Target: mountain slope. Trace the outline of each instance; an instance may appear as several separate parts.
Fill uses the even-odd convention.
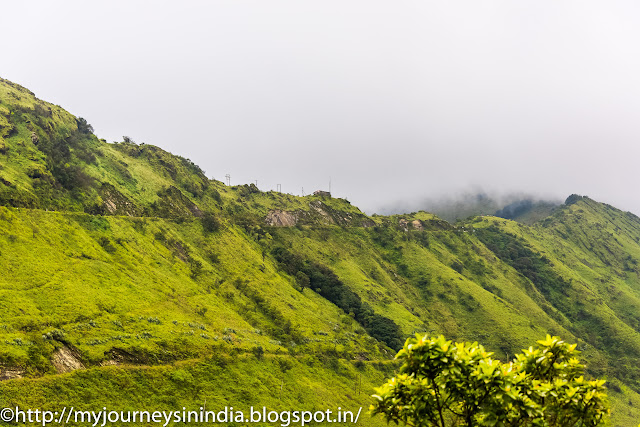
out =
[[[182,407],[187,401],[270,406],[290,410],[299,401],[311,409],[332,405],[368,406],[367,395],[393,371],[392,355],[407,336],[415,332],[442,333],[450,339],[479,341],[504,360],[549,332],[579,344],[591,375],[608,376],[616,425],[629,425],[640,417],[640,386],[637,362],[640,358],[640,218],[586,198],[572,197],[548,217],[530,226],[496,217],[478,217],[452,225],[428,213],[368,217],[346,201],[324,196],[297,197],[259,190],[252,185],[230,187],[209,178],[194,163],[150,145],[125,142],[110,145],[94,136],[87,122],[37,98],[27,90],[2,79],[0,89],[0,335],[0,387],[0,404],[54,408],[65,405],[123,408],[122,401],[137,400],[141,405]],[[367,420],[368,425],[383,425],[381,420]],[[134,391],[124,392],[120,384],[128,384]],[[140,396],[145,387],[157,391]]]

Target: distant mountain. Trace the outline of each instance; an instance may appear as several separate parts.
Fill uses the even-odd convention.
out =
[[[562,201],[552,200],[546,200],[525,194],[497,195],[492,195],[482,192],[468,193],[426,199],[421,202],[402,203],[388,206],[381,210],[386,214],[391,215],[411,211],[411,206],[434,213],[441,218],[453,223],[464,220],[474,216],[485,215],[492,215],[515,220],[522,223],[531,224],[551,214],[555,208],[561,205]]]
[[[484,215],[492,215],[504,205],[495,198],[483,193],[471,194],[463,195],[451,198],[444,198],[439,200],[435,200],[428,203],[426,209],[444,219],[453,223],[473,216]]]
[[[553,213],[556,209],[560,207],[560,204],[555,202],[535,200],[531,199],[521,199],[508,204],[494,213],[495,216],[516,221],[530,225],[547,217]]]
[[[372,389],[393,373],[396,364],[390,359],[406,337],[416,332],[443,334],[452,339],[480,341],[503,361],[550,332],[579,345],[590,375],[607,376],[615,426],[634,425],[640,417],[640,218],[585,197],[571,196],[564,205],[514,199],[501,207],[480,197],[472,207],[455,208],[463,220],[453,224],[427,212],[369,217],[345,200],[322,196],[297,197],[275,192],[261,192],[253,184],[230,187],[209,178],[190,161],[153,146],[126,141],[111,145],[95,137],[88,122],[40,99],[23,87],[2,79],[0,89],[0,359],[0,405],[52,409],[68,406],[88,410],[129,408],[134,401],[141,409],[186,407],[195,411],[206,402],[207,408],[266,406],[275,410],[367,407]],[[367,419],[363,425],[384,425],[383,419]],[[496,212],[522,222],[492,216]]]

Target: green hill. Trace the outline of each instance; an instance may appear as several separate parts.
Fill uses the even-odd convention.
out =
[[[126,142],[110,144],[95,137],[89,123],[37,98],[26,89],[4,80],[0,81],[0,371],[0,405],[53,409],[70,406],[80,409],[197,409],[205,402],[209,408],[267,406],[275,410],[367,409],[372,389],[393,373],[395,351],[408,335],[417,332],[446,335],[449,339],[479,341],[504,361],[549,332],[579,344],[590,375],[608,377],[613,410],[612,425],[627,426],[640,419],[640,271],[640,218],[592,200],[573,196],[548,217],[529,225],[488,215],[452,225],[428,213],[368,217],[345,200],[322,196],[297,197],[274,192],[261,192],[253,185],[229,187],[208,177],[194,163],[153,146]],[[364,417],[367,425],[383,425],[383,420]]]

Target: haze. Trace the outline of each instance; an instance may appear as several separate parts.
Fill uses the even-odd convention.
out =
[[[396,204],[411,211],[420,208],[421,201],[475,189],[498,194],[523,193],[557,199],[576,192],[640,214],[637,186],[640,149],[640,5],[631,1],[456,1],[367,1],[215,1],[3,2],[0,17],[3,40],[0,58],[0,76],[29,87],[39,98],[58,104],[92,124],[98,136],[112,142],[127,136],[189,158],[202,167],[210,177],[223,181],[228,173],[232,184],[256,182],[263,191],[277,188],[296,195],[330,187],[336,197],[344,197],[371,214]]]

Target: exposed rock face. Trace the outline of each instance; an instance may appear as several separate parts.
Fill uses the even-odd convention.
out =
[[[411,221],[401,218],[399,221],[399,225],[404,231],[408,231],[410,228],[416,230],[420,230],[418,231],[424,230],[424,227],[421,221],[416,219]]]
[[[372,227],[376,226],[375,225],[375,222],[372,220],[368,218],[364,217],[361,222],[361,226],[365,228]]]
[[[314,200],[309,203],[309,210],[298,210],[293,212],[278,210],[270,210],[265,219],[266,224],[273,226],[279,226],[283,227],[290,226],[294,226],[297,224],[314,224],[369,227],[376,224],[364,214],[354,214],[334,209],[326,205],[319,200]]]
[[[169,187],[158,192],[159,199],[155,204],[155,215],[165,218],[173,218],[194,216],[195,217],[203,217],[203,212],[198,207],[177,188],[174,186],[169,186]]]
[[[108,199],[104,201],[105,208],[110,212],[108,213],[112,213],[116,212],[117,208],[116,203],[115,205],[114,201]]]
[[[308,204],[319,216],[321,220],[320,222],[328,224],[335,224],[336,222],[334,218],[327,212],[324,205],[319,201],[313,201]]]
[[[281,227],[286,226],[295,226],[297,222],[297,215],[293,213],[285,211],[279,210],[271,210],[267,215],[265,220],[268,225],[273,226],[277,226]]]
[[[24,374],[24,370],[14,367],[0,367],[0,380],[7,380],[19,378],[22,378]]]
[[[134,203],[121,193],[112,185],[108,183],[103,183],[100,192],[103,203],[101,209],[105,214],[118,215],[137,216],[140,214],[139,210]]]
[[[0,106],[0,154],[6,154],[9,148],[4,138],[9,136],[14,130],[14,125],[9,122],[8,117],[10,116],[10,112],[5,106]]]
[[[78,369],[82,369],[85,367],[82,363],[77,357],[72,350],[65,346],[60,348],[53,353],[51,362],[58,373],[64,373],[73,371]]]

